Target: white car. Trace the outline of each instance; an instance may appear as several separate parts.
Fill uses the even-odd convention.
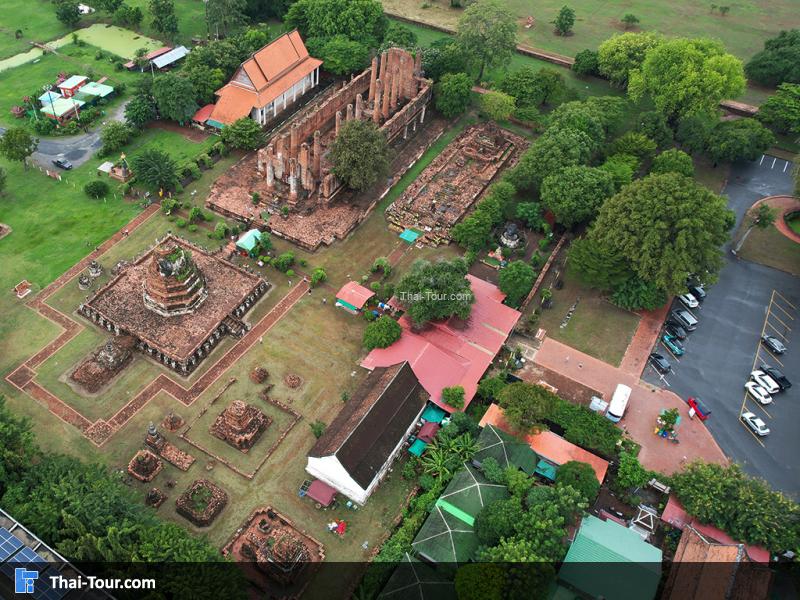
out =
[[[692,294],[687,292],[679,297],[680,302],[688,309],[694,309],[699,306],[699,302]]]
[[[753,381],[748,381],[744,386],[748,394],[761,404],[764,405],[772,404],[772,399],[768,391]]]
[[[750,373],[753,381],[770,394],[778,393],[781,389],[778,383],[771,377],[763,371],[759,370],[756,370]]]
[[[759,418],[752,412],[745,412],[740,415],[740,419],[757,435],[761,437],[767,436],[770,432],[770,430],[763,421],[763,420]]]

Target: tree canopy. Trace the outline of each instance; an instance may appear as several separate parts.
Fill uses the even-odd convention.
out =
[[[741,60],[726,52],[722,43],[716,40],[678,38],[665,41],[648,50],[641,66],[631,71],[628,87],[629,96],[637,101],[646,95],[652,98],[657,109],[670,119],[690,114],[713,114],[722,99],[738,97],[744,90],[746,81]]]
[[[536,278],[536,272],[529,264],[521,260],[511,262],[499,272],[499,288],[506,296],[506,302],[512,306],[519,306],[531,290]]]
[[[77,0],[57,0],[56,2],[55,13],[58,20],[66,26],[70,28],[74,27],[80,21],[81,17]]]
[[[507,73],[499,85],[500,90],[514,97],[518,107],[524,107],[544,105],[553,105],[566,96],[568,90],[563,75],[554,69],[545,67],[537,71],[530,67],[525,67]]]
[[[245,150],[254,150],[262,146],[265,140],[265,137],[260,125],[248,117],[244,117],[223,128],[220,136],[223,142],[228,146],[232,148],[237,148]]]
[[[552,413],[557,401],[555,396],[543,387],[523,382],[515,382],[505,387],[498,395],[499,404],[504,410],[504,416],[511,425],[522,431],[528,431]]]
[[[592,219],[607,198],[611,197],[615,191],[615,184],[612,175],[606,170],[579,165],[566,168],[545,178],[542,183],[540,194],[542,204],[552,212],[558,222],[569,228]]]
[[[565,5],[559,11],[552,23],[554,26],[554,30],[557,35],[564,36],[571,34],[575,21],[575,11],[571,8]]]
[[[503,92],[495,91],[489,91],[481,95],[480,100],[480,108],[482,113],[490,119],[497,121],[507,120],[515,110],[515,98]]]
[[[777,37],[765,41],[764,49],[753,56],[745,67],[746,76],[755,82],[764,86],[776,86],[782,83],[800,83],[800,28],[786,31],[781,31]]]
[[[175,73],[169,73],[156,77],[153,83],[152,92],[159,112],[162,118],[182,122],[189,120],[194,115],[198,108],[195,98],[196,94],[193,86],[189,80]]]
[[[435,105],[438,111],[447,118],[452,118],[461,114],[466,110],[470,103],[472,83],[466,73],[445,73],[434,87],[435,95]]]
[[[215,34],[226,37],[235,29],[247,23],[248,18],[246,14],[247,4],[246,0],[205,0],[206,5],[205,10],[207,18],[208,29]]]
[[[775,135],[757,120],[750,118],[728,121],[721,121],[713,129],[706,142],[706,150],[708,154],[715,162],[733,162],[745,160],[754,161],[775,142]]]
[[[382,6],[377,0],[298,0],[291,5],[284,20],[289,27],[296,27],[305,39],[318,38],[330,39],[340,34],[369,48],[377,48],[383,40],[389,24],[388,20],[384,14]]]
[[[482,79],[486,68],[502,65],[507,63],[515,49],[517,24],[514,16],[500,0],[477,0],[466,9],[459,20],[458,27],[457,41],[464,53],[473,58],[479,67],[478,80]]]
[[[173,0],[149,0],[149,9],[152,16],[152,26],[156,31],[169,37],[173,37],[177,35],[178,29],[178,20],[175,11]]]
[[[467,263],[462,259],[457,258],[451,261],[441,261],[433,263],[423,260],[418,260],[413,263],[410,270],[401,278],[395,289],[395,294],[408,313],[415,325],[422,325],[429,321],[448,318],[454,315],[462,319],[469,318],[474,298],[469,282],[465,277],[468,271]]]
[[[402,329],[398,322],[394,319],[387,315],[383,315],[374,321],[368,324],[363,335],[363,345],[367,350],[371,350],[375,348],[386,348],[395,342],[401,337]]]
[[[153,189],[162,189],[167,192],[175,189],[178,183],[177,165],[170,155],[160,149],[152,147],[147,147],[135,154],[131,161],[131,168],[138,181]]]
[[[694,176],[694,165],[691,157],[683,151],[675,149],[669,149],[659,154],[653,161],[651,168],[651,173],[660,173],[675,172],[690,178]]]
[[[388,171],[388,145],[385,136],[373,122],[360,120],[351,120],[343,124],[331,147],[330,154],[333,167],[333,173],[349,187],[355,190],[362,191],[366,190]]]
[[[25,127],[10,127],[0,138],[0,154],[9,160],[22,162],[27,170],[27,164],[26,159],[38,148],[38,139],[34,138]]]
[[[600,484],[593,468],[587,463],[573,460],[560,465],[556,473],[556,486],[563,486],[568,485],[580,492],[585,502],[592,504],[598,495],[600,488]]]
[[[130,128],[141,129],[149,122],[155,119],[157,113],[154,99],[148,94],[141,94],[134,96],[125,106],[124,114],[126,123]]]
[[[770,97],[760,107],[756,117],[763,123],[773,128],[780,133],[787,133],[800,134],[800,84],[784,83],[779,85],[775,94]]]
[[[312,38],[308,50],[323,60],[326,70],[337,75],[344,75],[363,70],[368,65],[370,52],[369,48],[359,41],[353,40],[346,36],[341,34],[328,38]],[[314,40],[321,40],[321,43],[315,44]]]
[[[664,40],[658,33],[648,32],[635,33],[630,32],[611,37],[599,46],[597,59],[599,72],[614,83],[621,86],[626,86],[631,72],[642,65],[649,50],[658,46]]]
[[[711,282],[722,265],[721,246],[727,241],[734,222],[734,213],[729,210],[725,199],[692,180],[676,173],[652,174],[633,182],[604,203],[588,236],[598,252],[607,256],[611,262],[625,261],[631,270],[642,279],[671,294],[683,293],[687,276],[694,273],[706,274]]]

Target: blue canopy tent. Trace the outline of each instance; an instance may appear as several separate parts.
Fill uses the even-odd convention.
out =
[[[399,236],[402,240],[410,244],[414,243],[421,234],[411,229],[405,229]]]
[[[246,252],[250,257],[254,256],[259,246],[261,233],[258,229],[251,229],[242,235],[236,243],[236,247]]]

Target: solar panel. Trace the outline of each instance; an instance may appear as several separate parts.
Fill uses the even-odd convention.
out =
[[[58,571],[52,568],[48,568],[45,572],[41,574],[36,584],[34,595],[34,600],[59,600],[65,596],[69,591],[68,589],[56,589],[51,586],[50,577],[58,575]]]
[[[15,567],[24,566],[27,568],[35,568],[34,563],[48,563],[45,559],[28,547],[23,547],[22,549],[0,566],[0,570],[13,580]]]
[[[0,528],[0,561],[5,561],[25,544],[13,534],[7,528]]]

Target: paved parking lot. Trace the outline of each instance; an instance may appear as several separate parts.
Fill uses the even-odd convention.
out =
[[[686,353],[680,358],[672,356],[660,340],[656,345],[656,351],[667,357],[674,370],[662,379],[650,365],[642,375],[645,380],[668,388],[683,398],[698,395],[713,412],[706,424],[725,453],[752,474],[765,478],[774,487],[800,499],[800,391],[800,279],[778,270],[736,259],[727,246],[725,263],[717,284],[707,289],[707,298],[694,313],[699,321],[698,327],[684,343]],[[730,206],[737,214],[737,226],[745,212],[754,202],[765,196],[791,193],[790,166],[784,160],[766,156],[752,163],[736,167],[725,190]],[[795,384],[790,390],[776,394],[773,404],[763,407],[745,396],[744,385],[754,367],[759,368],[764,363],[778,367]],[[738,416],[745,410],[753,412],[762,418],[771,431],[769,436],[760,440],[741,423]],[[783,356],[772,356],[759,342],[762,332],[773,335],[784,342],[788,349]]]

